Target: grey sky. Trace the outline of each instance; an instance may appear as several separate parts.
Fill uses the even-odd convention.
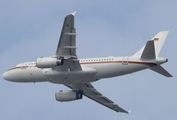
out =
[[[127,1],[123,0],[104,1],[100,0],[67,0],[60,2],[56,0],[51,1],[33,0],[29,1],[15,0],[17,1],[1,0],[0,5],[0,38],[1,42],[0,47],[0,58],[1,66],[0,71],[1,75],[8,69],[21,62],[32,61],[41,56],[49,56],[55,54],[55,52],[64,18],[68,14],[72,12],[77,11],[75,18],[75,25],[77,32],[77,53],[79,58],[83,58],[132,55],[144,45],[151,38],[160,31],[165,30],[170,30],[169,34],[160,54],[160,56],[169,58],[169,62],[163,65],[174,77],[172,78],[167,78],[151,71],[147,70],[125,76],[108,79],[104,79],[94,83],[93,84],[101,93],[108,97],[126,110],[132,110],[132,113],[129,115],[117,113],[85,97],[81,100],[72,102],[62,103],[55,101],[54,95],[55,91],[69,89],[62,85],[57,85],[49,83],[14,83],[5,81],[1,77],[0,84],[0,93],[1,97],[0,104],[0,119],[8,120],[15,119],[21,120],[58,119],[82,119],[86,120],[95,119],[148,120],[152,120],[156,119],[163,120],[173,120],[177,119],[177,96],[176,66],[177,56],[175,52],[176,48],[176,34],[177,28],[176,24],[177,18],[177,1],[173,0],[169,1],[165,0],[150,0],[146,1],[136,0],[131,0]]]

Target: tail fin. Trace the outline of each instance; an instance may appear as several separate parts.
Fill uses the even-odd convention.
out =
[[[151,60],[156,59],[156,55],[155,50],[154,41],[148,41],[145,47],[144,48],[143,53],[142,51],[141,59],[144,60]]]
[[[163,45],[166,38],[168,34],[168,31],[162,31],[160,32],[155,36],[151,39],[153,40],[148,41],[145,46],[142,47],[138,52],[133,55],[134,56],[140,58],[140,59],[145,61],[149,60],[147,61],[152,60],[157,60],[158,62],[158,56]],[[153,70],[153,71],[158,73],[167,77],[172,77],[172,75],[165,70],[161,65],[160,67],[160,63],[156,66],[148,68],[152,70]]]
[[[133,55],[134,56],[140,57],[142,59],[150,59],[157,58],[160,52],[165,40],[166,40],[167,34],[168,36],[168,31],[162,31],[160,32],[156,35],[149,41],[148,41],[146,45],[141,48],[140,50]]]

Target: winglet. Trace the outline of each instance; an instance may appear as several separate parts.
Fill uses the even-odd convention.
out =
[[[128,114],[132,113],[131,112],[131,111],[132,110],[128,111]]]
[[[70,14],[74,16],[75,16],[75,15],[77,11],[76,11],[72,13]]]

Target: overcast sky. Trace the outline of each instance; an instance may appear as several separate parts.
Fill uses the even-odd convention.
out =
[[[59,90],[68,90],[65,86],[46,82],[44,83],[14,83],[6,81],[1,77],[0,82],[0,120],[41,120],[70,119],[89,120],[93,119],[130,120],[177,120],[177,94],[176,65],[177,57],[176,53],[177,37],[177,0],[149,0],[145,1],[139,0],[114,0],[110,1],[96,0],[69,0],[61,1],[55,0],[51,1],[35,0],[18,0],[14,1],[10,0],[1,0],[0,3],[0,61],[1,65],[0,70],[1,75],[8,69],[19,63],[29,61],[35,61],[37,57],[54,55],[56,50],[57,45],[63,23],[64,17],[71,12],[77,11],[75,18],[75,25],[77,32],[77,54],[79,58],[83,58],[115,56],[123,56],[132,55],[137,51],[149,40],[160,31],[166,30],[170,31],[166,41],[159,56],[168,58],[170,62],[161,65],[166,69],[175,77],[167,78],[152,71],[146,70],[129,75],[101,80],[93,83],[97,90],[112,100],[126,110],[132,110],[130,115],[115,112],[85,97],[81,100],[70,102],[62,103],[55,101],[55,92]]]

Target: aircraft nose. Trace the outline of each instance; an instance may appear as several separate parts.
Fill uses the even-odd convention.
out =
[[[2,75],[3,79],[8,80],[9,80],[8,72],[6,72]]]
[[[3,79],[5,79],[6,81],[7,77],[7,73],[6,72],[2,75]]]

